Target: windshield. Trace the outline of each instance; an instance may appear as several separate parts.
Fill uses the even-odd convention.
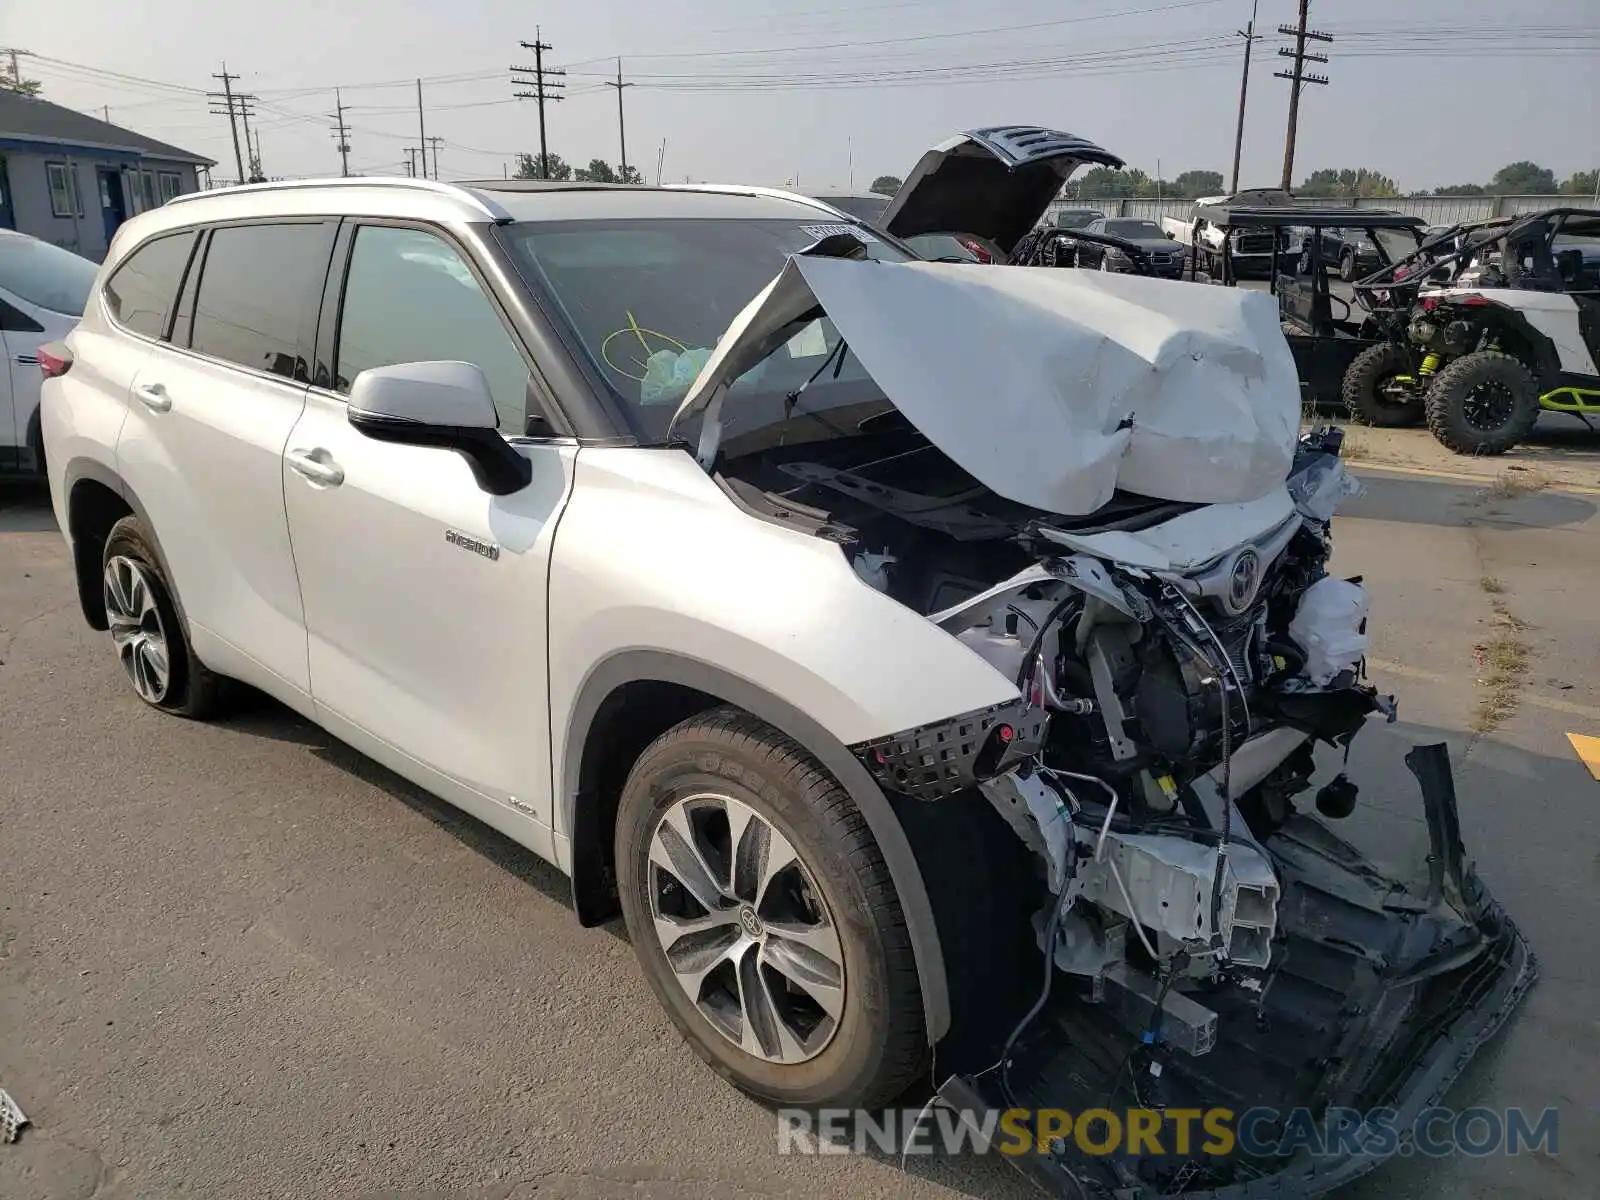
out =
[[[722,334],[744,307],[779,274],[789,256],[832,234],[848,231],[863,242],[869,258],[906,262],[908,254],[858,226],[785,219],[711,219],[677,218],[518,223],[501,229],[511,251],[552,296],[581,347],[624,410],[637,436],[646,443],[661,444],[673,415]],[[783,419],[786,395],[818,374],[796,409],[813,415],[834,404],[882,400],[881,394],[851,354],[836,362],[838,336],[830,321],[819,318],[802,329],[785,345],[734,383],[722,414],[730,433]],[[838,432],[819,417],[808,417],[801,425]]]
[[[1361,231],[1363,240],[1376,244],[1386,262],[1396,262],[1414,253],[1420,244],[1420,232],[1410,229],[1370,229]]]
[[[1091,223],[1102,218],[1104,214],[1097,210],[1064,210],[1058,215],[1056,223],[1057,228],[1066,229],[1084,229]]]
[[[98,268],[92,261],[48,243],[24,236],[0,236],[0,286],[25,302],[68,316],[81,317]]]
[[[1159,226],[1152,221],[1132,219],[1104,221],[1103,230],[1106,234],[1127,239],[1164,239],[1165,235]]]
[[[820,201],[861,220],[869,222],[876,222],[882,217],[888,206],[889,198],[882,196],[825,196],[815,197]]]

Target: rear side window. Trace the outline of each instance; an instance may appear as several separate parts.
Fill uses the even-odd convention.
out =
[[[302,382],[310,381],[304,348],[313,329],[330,250],[328,228],[319,222],[221,227],[213,231],[205,253],[193,315],[190,348],[209,357]]]
[[[357,230],[345,285],[337,348],[336,387],[343,393],[362,370],[408,362],[450,360],[474,363],[485,372],[503,431],[520,435],[524,432],[529,372],[521,352],[471,270],[451,245],[425,230],[367,225]]]
[[[119,266],[106,284],[104,295],[112,314],[119,323],[134,332],[153,338],[164,337],[167,321],[196,237],[193,231],[160,237],[142,245]]]

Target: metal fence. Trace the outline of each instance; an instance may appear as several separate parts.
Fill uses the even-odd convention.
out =
[[[1582,206],[1589,202],[1587,197],[1564,195],[1520,195],[1516,196],[1439,196],[1400,198],[1304,198],[1320,207],[1347,206],[1353,210],[1378,209],[1421,217],[1429,225],[1442,225],[1534,211],[1565,205]],[[1054,202],[1047,213],[1047,220],[1053,223],[1056,213],[1069,208],[1092,208],[1111,216],[1141,218],[1158,221],[1164,217],[1187,217],[1193,209],[1193,199],[1172,200],[1105,198]]]

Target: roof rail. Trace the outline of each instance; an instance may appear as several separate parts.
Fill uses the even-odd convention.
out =
[[[427,191],[472,204],[491,220],[508,221],[514,219],[504,208],[469,188],[433,180],[381,176],[377,177],[334,177],[246,184],[183,194],[172,198],[167,204],[187,202],[216,195],[251,194],[274,191],[359,187],[377,187]]]

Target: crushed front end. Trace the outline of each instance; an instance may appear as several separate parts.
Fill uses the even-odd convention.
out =
[[[1421,886],[1389,877],[1333,828],[1361,808],[1357,783],[1342,771],[1313,793],[1316,746],[1344,755],[1369,717],[1394,718],[1394,702],[1364,680],[1366,598],[1359,582],[1329,575],[1332,509],[1357,486],[1340,462],[1337,431],[1302,438],[1285,494],[1274,502],[1195,510],[1148,527],[1068,531],[1037,520],[1021,535],[1034,564],[930,618],[1018,683],[1019,702],[856,747],[885,788],[911,804],[953,804],[983,796],[1023,845],[1034,868],[1026,942],[1053,960],[1025,1011],[992,1032],[999,1049],[962,1059],[940,1095],[984,1130],[1009,1110],[1075,1113],[1222,1111],[1255,1121],[1249,1139],[1148,1151],[1099,1129],[1086,1138],[1064,1137],[1011,1158],[1056,1194],[1135,1198],[1315,1195],[1350,1181],[1398,1152],[1416,1115],[1435,1104],[1472,1054],[1509,1014],[1536,974],[1528,946],[1464,861],[1448,759],[1442,746],[1417,747],[1408,755],[1430,836],[1429,877]],[[1262,1153],[1296,1117],[1370,1113],[1399,1135],[1358,1126],[1333,1150]]]

